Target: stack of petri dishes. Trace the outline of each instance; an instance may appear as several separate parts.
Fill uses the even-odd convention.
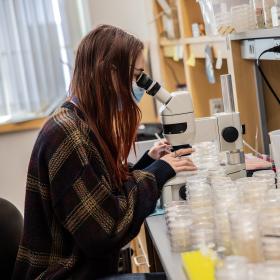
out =
[[[280,260],[280,189],[272,189],[268,191],[266,199],[263,207],[260,213],[260,225],[262,237],[262,243],[265,260]]]
[[[190,199],[190,188],[195,189],[195,187],[200,185],[202,186],[208,182],[208,172],[204,172],[204,173],[197,175],[195,175],[187,177],[186,182],[186,200],[189,201]]]
[[[220,165],[219,156],[219,155],[216,143],[212,142],[202,142],[193,146],[195,150],[191,157],[195,165],[201,167],[199,168],[204,168],[208,169],[215,168]]]
[[[206,222],[193,223],[192,227],[191,228],[191,248],[192,250],[196,250],[206,248],[214,248],[215,246],[215,232],[214,225],[215,224],[204,221]]]
[[[223,209],[217,209],[216,207],[215,212],[215,239],[217,247],[217,249],[223,253],[223,255],[231,255],[232,253],[231,236],[231,232],[229,220],[227,211],[221,210]]]
[[[259,225],[258,221],[259,215],[258,211],[251,205],[240,205],[236,207],[229,210],[229,217],[231,229],[232,247],[233,252],[235,255],[244,256],[251,262],[258,262],[263,261],[263,255]]]
[[[231,242],[231,231],[228,213],[228,210],[239,205],[240,200],[239,195],[239,191],[237,187],[233,182],[230,181],[223,184],[219,182],[212,185],[213,190],[214,210],[215,223],[216,233],[216,243],[219,249],[223,249],[224,255],[229,255],[232,253]]]
[[[185,201],[174,201],[166,206],[166,213],[165,217],[167,226],[170,243],[172,251],[177,252],[183,252],[189,250],[191,247],[191,235],[190,237],[192,222],[191,213],[189,208]]]
[[[253,173],[253,177],[264,180],[267,182],[269,188],[274,188],[276,187],[275,183],[276,175],[274,171],[272,170],[261,170]]]
[[[246,258],[241,256],[229,256],[227,257],[226,257],[222,266],[218,266],[216,269],[215,276],[216,276],[216,280],[249,280],[248,262]]]
[[[191,237],[192,249],[197,249],[205,247],[213,247],[215,240],[215,235],[214,216],[213,209],[212,192],[211,187],[208,183],[208,178],[203,178],[196,176],[191,177],[187,178],[187,186],[189,199],[188,203],[192,214],[192,220],[193,222],[191,232]]]
[[[233,182],[232,181],[230,177],[223,175],[224,176],[216,175],[214,176],[209,176],[209,181],[213,189],[214,189],[216,185],[221,185],[229,183]]]
[[[251,271],[249,265],[249,272],[250,280],[279,280],[280,278],[280,262],[276,261],[268,261],[252,266],[251,265]]]
[[[245,257],[239,256],[229,256],[224,259],[223,263],[217,266],[215,272],[216,280],[275,280],[279,280],[280,270],[280,261],[267,261],[260,263],[253,264],[248,261]]]
[[[267,192],[269,188],[267,182],[263,179],[258,178],[254,177],[250,177],[248,178],[243,178],[236,180],[236,183],[239,189],[242,201],[246,204],[250,204],[254,207],[258,209],[262,207],[262,205],[264,202]]]
[[[227,177],[225,171],[225,169],[221,166],[215,166],[217,167],[213,167],[208,170],[208,179],[210,184],[212,182],[212,178],[229,178],[230,180],[230,177]]]
[[[195,208],[208,207],[212,207],[212,193],[210,185],[207,182],[207,178],[194,178],[196,179],[192,179],[192,183],[191,184],[189,178],[187,181],[187,185],[186,189],[189,201],[189,203],[192,209]],[[196,182],[193,181],[196,180]]]

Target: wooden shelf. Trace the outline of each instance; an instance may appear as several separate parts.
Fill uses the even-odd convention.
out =
[[[161,38],[159,42],[159,45],[163,47],[168,46],[166,47],[173,46],[178,46],[183,45],[183,43],[181,39],[171,39]]]
[[[230,34],[229,37],[230,40],[239,40],[254,39],[269,38],[280,37],[280,27],[276,27],[278,28],[264,29],[260,29],[252,30],[244,32]]]
[[[226,37],[214,36],[212,37],[204,36],[202,37],[188,37],[174,40],[170,40],[162,38],[160,41],[160,46],[164,48],[165,52],[173,52],[171,51],[173,50],[169,48],[174,48],[181,47],[186,45],[189,46],[191,55],[192,55],[196,58],[204,58],[205,56],[205,47],[208,45],[212,47],[213,49],[213,53],[215,58],[220,57],[224,59],[228,58],[227,57],[227,52]],[[172,55],[167,55],[168,57],[172,57]]]
[[[0,125],[0,134],[17,132],[22,131],[32,130],[39,129],[41,128],[47,119],[48,118],[41,118],[33,120],[17,123],[4,124]]]
[[[182,39],[182,42],[186,44],[199,44],[210,43],[214,43],[218,42],[225,43],[226,41],[226,37],[218,36],[202,36],[200,37],[186,37]]]
[[[182,40],[185,44],[189,46],[189,53],[196,58],[204,58],[205,56],[205,49],[207,45],[212,47],[213,51],[213,54],[215,58],[220,58],[227,59],[228,55],[227,50],[226,37],[212,36],[214,37],[202,36],[204,37],[199,37],[195,38],[191,37],[189,38],[185,38]]]

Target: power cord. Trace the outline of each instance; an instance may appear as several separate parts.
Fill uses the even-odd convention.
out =
[[[263,71],[260,64],[260,59],[262,55],[269,52],[280,53],[280,46],[277,46],[273,47],[263,51],[259,56],[257,60],[257,66],[266,84],[275,98],[279,105],[280,105],[280,99],[275,91],[272,87]]]

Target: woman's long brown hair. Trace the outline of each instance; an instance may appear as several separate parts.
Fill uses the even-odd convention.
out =
[[[70,87],[71,94],[77,97],[79,102],[78,107],[82,111],[89,126],[93,132],[98,142],[107,167],[113,179],[119,187],[123,181],[127,179],[128,171],[127,157],[134,143],[138,126],[141,119],[141,112],[137,105],[134,101],[132,95],[132,83],[135,64],[137,57],[143,49],[143,43],[135,37],[116,27],[107,25],[101,25],[85,36],[79,45],[76,57],[74,71]]]

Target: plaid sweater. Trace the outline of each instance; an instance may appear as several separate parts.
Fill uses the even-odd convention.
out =
[[[165,162],[160,160],[154,162],[145,155],[131,172],[131,178],[123,183],[122,191],[118,191],[112,182],[94,135],[84,120],[80,111],[70,102],[66,102],[47,122],[40,132],[32,153],[27,178],[25,206],[24,230],[14,270],[13,279],[94,279],[116,273],[120,248],[126,244],[137,235],[144,220],[154,209],[162,187],[165,182],[175,174],[174,170]]]

